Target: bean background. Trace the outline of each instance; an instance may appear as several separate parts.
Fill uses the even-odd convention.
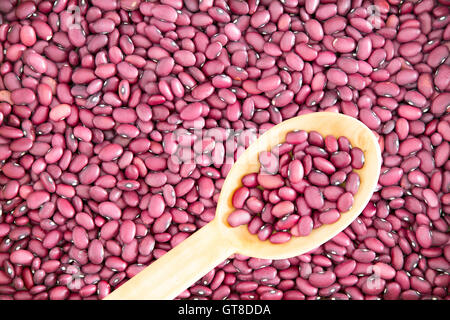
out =
[[[377,191],[359,218],[342,233],[310,253],[284,260],[255,259],[235,254],[180,295],[179,299],[448,299],[450,249],[448,229],[450,221],[450,117],[449,0],[402,1],[398,0],[308,0],[258,1],[220,0],[147,2],[139,0],[92,0],[20,1],[0,1],[0,299],[100,299],[214,218],[219,192],[233,161],[252,140],[240,131],[261,133],[284,120],[309,112],[326,111],[345,113],[362,121],[377,135],[384,158]],[[207,137],[226,137],[233,129],[237,150],[226,150]],[[199,143],[199,132],[205,132],[207,143]],[[182,140],[174,141],[175,132],[181,133]]]

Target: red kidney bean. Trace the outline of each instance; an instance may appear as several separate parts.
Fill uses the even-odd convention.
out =
[[[314,224],[314,223],[311,217],[309,216],[303,216],[299,219],[298,224],[298,235],[301,236],[306,236],[310,234],[313,228]]]
[[[249,223],[252,217],[249,212],[241,209],[240,209],[233,211],[229,216],[227,220],[229,224],[233,227],[238,227],[236,226],[244,225]]]
[[[32,261],[33,257],[33,254],[30,252],[26,250],[17,250],[13,252],[12,252],[10,256],[11,262],[15,264],[24,265],[30,265]]]
[[[44,191],[37,191],[28,195],[27,202],[27,207],[30,209],[36,209],[40,207],[43,204],[49,201],[50,199],[50,195],[48,192]]]
[[[112,219],[118,219],[121,217],[122,213],[120,208],[115,203],[111,202],[101,202],[98,207],[99,213],[103,216],[108,217]]]

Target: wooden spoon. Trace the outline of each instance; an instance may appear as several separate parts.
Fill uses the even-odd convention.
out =
[[[295,117],[278,124],[263,134],[243,152],[226,177],[218,201],[215,218],[210,222],[110,294],[104,299],[173,299],[223,261],[235,253],[258,258],[273,259],[282,259],[300,255],[312,250],[326,242],[350,225],[367,205],[377,185],[381,164],[381,154],[377,139],[370,129],[359,121],[349,116],[328,112],[318,112]],[[260,241],[257,236],[249,233],[246,226],[232,227],[227,223],[227,217],[234,210],[231,199],[235,190],[242,186],[241,178],[249,173],[258,172],[260,166],[258,156],[260,152],[269,150],[274,146],[283,142],[288,131],[300,130],[317,131],[323,136],[332,135],[337,138],[341,136],[347,137],[353,146],[357,146],[364,152],[365,162],[362,169],[356,171],[360,177],[360,187],[354,198],[354,204],[350,210],[342,214],[338,221],[329,225],[323,225],[313,231],[307,237],[293,237],[285,244],[273,244],[268,241]]]

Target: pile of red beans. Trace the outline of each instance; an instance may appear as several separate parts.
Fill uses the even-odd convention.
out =
[[[450,21],[449,0],[280,0],[162,0],[156,3],[139,0],[12,0],[0,1],[0,299],[101,299],[214,218],[219,192],[232,163],[247,145],[246,131],[261,133],[284,120],[310,112],[329,111],[347,114],[362,121],[377,135],[384,158],[377,190],[359,218],[332,240],[307,254],[283,260],[257,259],[235,254],[178,296],[182,299],[448,299],[450,248],[448,229],[450,221],[450,117],[448,110],[450,103]],[[232,138],[238,141],[235,151],[226,150],[214,138]],[[209,130],[206,141],[196,137]]]
[[[307,132],[302,130],[288,132],[284,142],[276,146],[269,151],[263,151],[258,156],[260,167],[258,172],[245,175],[241,180],[242,184],[234,193],[232,197],[232,204],[235,209],[227,218],[228,223],[234,228],[245,224],[250,234],[256,234],[259,240],[263,241],[268,240],[273,243],[284,243],[289,241],[292,236],[308,236],[312,230],[324,224],[332,224],[339,220],[340,216],[352,208],[355,195],[359,189],[360,181],[359,174],[353,169],[361,169],[364,165],[364,153],[360,148],[352,146],[349,140],[345,137],[337,138],[331,135],[324,137],[315,131]]]

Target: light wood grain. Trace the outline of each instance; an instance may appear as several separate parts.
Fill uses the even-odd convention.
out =
[[[349,116],[327,112],[307,114],[287,120],[270,129],[249,146],[232,167],[223,185],[217,206],[215,219],[152,264],[112,293],[105,299],[172,299],[199,279],[234,252],[258,258],[281,259],[303,254],[319,246],[332,238],[353,222],[368,203],[376,187],[381,167],[381,154],[376,136],[363,123]],[[294,130],[317,131],[322,135],[346,136],[353,145],[362,149],[365,156],[365,163],[363,168],[357,171],[360,176],[360,186],[355,198],[354,205],[348,212],[342,213],[341,218],[334,224],[322,226],[314,230],[306,237],[293,237],[289,242],[282,244],[273,244],[268,241],[261,242],[256,236],[249,233],[246,226],[233,228],[227,224],[227,216],[233,211],[231,197],[236,189],[242,186],[241,180],[244,175],[259,170],[258,156],[260,152],[269,150],[274,146],[284,141],[287,133]]]

